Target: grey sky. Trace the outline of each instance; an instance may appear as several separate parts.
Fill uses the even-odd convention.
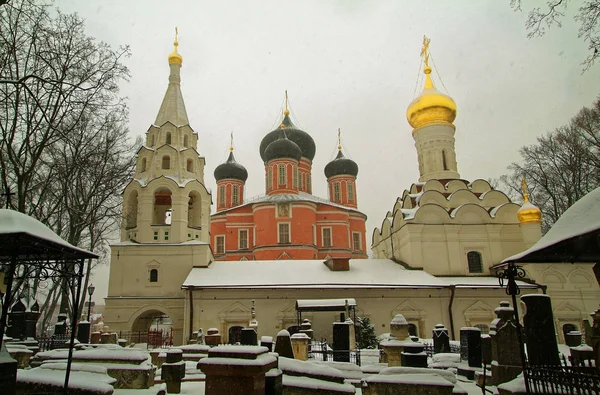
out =
[[[497,177],[505,172],[507,164],[518,159],[518,147],[533,143],[537,137],[568,121],[583,106],[591,104],[600,92],[600,65],[583,75],[580,64],[588,53],[585,44],[577,38],[577,25],[572,19],[577,3],[572,3],[562,28],[549,30],[543,38],[527,40],[524,25],[526,14],[512,11],[508,1],[360,1],[356,0],[290,1],[180,1],[58,0],[54,3],[65,12],[78,12],[87,22],[87,33],[112,45],[129,44],[133,55],[125,61],[133,75],[129,83],[123,84],[122,93],[129,97],[131,135],[142,135],[154,120],[169,80],[167,57],[173,48],[174,26],[180,27],[179,52],[183,57],[182,90],[192,128],[199,134],[198,152],[206,157],[205,184],[214,191],[213,169],[227,158],[230,131],[234,131],[236,158],[248,169],[247,198],[264,193],[264,168],[257,150],[263,136],[280,123],[285,89],[289,91],[292,115],[298,126],[312,135],[318,148],[313,164],[313,194],[327,197],[323,166],[335,156],[337,128],[341,128],[345,153],[359,164],[357,187],[359,209],[368,215],[367,241],[404,190],[418,179],[416,152],[404,111],[413,98],[421,60],[419,55],[423,34],[430,36],[436,87],[452,96],[457,103],[456,142],[458,169],[464,179]],[[99,272],[97,298],[106,296],[105,286]]]

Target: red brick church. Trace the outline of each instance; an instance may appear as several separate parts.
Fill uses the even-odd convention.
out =
[[[232,147],[227,161],[216,168],[214,173],[217,183],[217,212],[211,216],[211,244],[216,260],[267,260],[290,259],[360,258],[367,258],[365,231],[366,215],[357,210],[356,178],[358,173],[357,163],[343,156],[341,145],[338,145],[338,156],[326,165],[324,171],[328,182],[329,200],[312,195],[312,163],[316,150],[315,142],[310,135],[293,124],[286,108],[280,128],[272,131],[265,136],[260,145],[260,154],[265,166],[265,195],[244,204],[244,189],[248,174],[246,169],[235,161]]]

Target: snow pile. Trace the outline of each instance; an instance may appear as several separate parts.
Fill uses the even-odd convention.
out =
[[[23,370],[19,369],[17,372],[17,386],[20,388],[25,388],[33,390],[33,392],[53,392],[60,393],[64,385],[65,375],[65,370],[57,369],[34,368],[30,370]],[[71,372],[69,382],[69,388],[83,393],[102,395],[109,395],[113,394],[114,390],[110,380],[115,380],[107,376],[90,372],[75,370]]]

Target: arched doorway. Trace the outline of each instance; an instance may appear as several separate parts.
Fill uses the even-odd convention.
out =
[[[228,343],[231,344],[236,344],[241,342],[241,332],[243,328],[242,326],[233,326],[229,328],[228,333]]]
[[[125,335],[121,332],[121,337],[127,338],[128,342],[139,343],[147,343],[147,348],[154,348],[168,345],[172,345],[172,322],[170,317],[162,311],[156,310],[148,310],[138,316],[133,323],[129,334]]]
[[[201,227],[202,212],[201,211],[201,200],[199,194],[196,192],[191,192],[188,197],[189,197],[188,204],[188,227],[199,228]]]
[[[172,192],[167,188],[159,188],[155,193],[153,216],[152,225],[171,225],[172,198]]]

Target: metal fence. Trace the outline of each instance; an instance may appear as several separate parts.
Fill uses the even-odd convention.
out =
[[[328,361],[349,362],[361,366],[361,354],[360,350],[334,350],[330,348],[326,341],[320,342],[313,342],[309,351],[309,359],[313,359],[317,361]]]
[[[39,345],[40,351],[47,351],[56,349],[61,348],[68,348],[68,344],[71,339],[70,335],[66,334],[65,335],[61,335],[43,336],[37,337],[36,341],[37,339]]]
[[[540,365],[526,367],[526,376],[529,386],[530,392],[537,394],[565,394],[588,395],[595,395],[600,394],[600,375],[590,373],[593,372],[589,368],[557,365]],[[592,369],[598,372],[597,368]]]
[[[427,342],[422,344],[424,344],[424,352],[426,352],[428,356],[428,357],[432,357],[434,353],[434,347],[433,343]],[[450,345],[450,349],[449,353],[453,353],[460,354],[461,350],[461,349],[459,344],[455,344],[451,342]]]

